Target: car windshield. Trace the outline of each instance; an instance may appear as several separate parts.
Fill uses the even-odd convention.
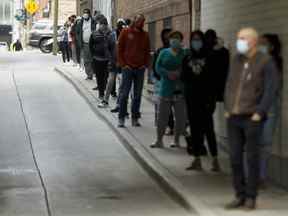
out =
[[[43,22],[43,24],[41,23],[37,23],[33,25],[32,29],[37,30],[45,30],[49,25],[48,24],[44,24]]]

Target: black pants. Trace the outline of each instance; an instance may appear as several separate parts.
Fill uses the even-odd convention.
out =
[[[236,194],[237,197],[245,199],[248,198],[256,199],[258,192],[259,167],[260,143],[260,138],[262,133],[263,127],[263,122],[253,122],[250,116],[232,116],[228,121],[228,135],[230,147],[230,151],[231,163],[233,175],[233,183]],[[245,166],[247,163],[247,176],[245,170]],[[246,152],[246,157],[243,156]],[[246,163],[243,161],[247,160]]]
[[[108,61],[103,61],[93,60],[93,70],[96,76],[97,85],[98,87],[99,97],[104,97],[105,95],[105,91],[107,83],[108,75]]]
[[[195,157],[200,157],[203,151],[205,138],[206,138],[209,150],[212,157],[218,157],[218,150],[216,137],[214,127],[214,122],[213,115],[216,106],[216,102],[211,102],[211,105],[202,99],[204,98],[199,98],[199,100],[195,100],[195,98],[188,95],[186,95],[187,112],[190,128],[192,144],[193,144],[193,153]]]
[[[66,59],[69,63],[70,59],[70,55],[69,46],[68,42],[60,42],[60,48],[62,55],[63,62],[66,62]]]

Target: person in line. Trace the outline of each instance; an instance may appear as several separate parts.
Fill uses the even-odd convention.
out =
[[[76,15],[73,15],[69,17],[69,21],[68,36],[69,45],[71,52],[71,58],[74,64],[73,65],[73,66],[77,66],[77,61],[76,44],[75,44],[76,42],[74,28],[76,19]]]
[[[121,68],[116,66],[117,65],[111,65],[111,69],[109,73],[108,83],[107,85],[104,99],[101,104],[98,105],[99,108],[105,108],[109,105],[109,101],[110,95],[114,96],[115,97],[117,96],[116,89],[116,83],[117,75],[121,73]],[[116,47],[118,43],[118,39],[122,30],[125,28],[126,24],[124,20],[125,19],[118,19],[117,22],[117,27],[112,33]]]
[[[212,83],[215,91],[215,97],[214,106],[216,109],[216,102],[223,102],[224,98],[224,96],[225,86],[228,74],[229,68],[230,54],[228,49],[224,47],[224,42],[222,38],[218,37],[216,31],[212,29],[210,29],[205,32],[205,46],[207,50],[207,58],[209,69],[208,67],[209,72],[214,79],[211,83],[212,86]]]
[[[154,96],[155,108],[155,124],[157,127],[157,120],[158,116],[157,116],[159,100],[159,92],[161,76],[157,73],[156,68],[156,63],[159,56],[159,55],[163,49],[166,49],[170,47],[169,40],[169,35],[172,31],[172,29],[168,28],[164,29],[163,29],[161,33],[162,47],[161,47],[158,49],[156,51],[153,58],[153,75],[152,73],[154,80],[154,92],[155,98]],[[174,133],[174,118],[172,109],[171,108],[168,124],[169,132],[168,130],[167,135],[173,135]]]
[[[194,152],[187,152],[191,154],[196,158],[192,162],[191,166],[186,169],[189,170],[194,170],[201,171],[202,169],[201,156],[206,155],[206,149],[204,143],[206,137],[211,156],[213,157],[211,170],[215,172],[221,171],[219,166],[217,145],[215,136],[212,131],[213,131],[211,120],[213,118],[211,109],[211,105],[214,101],[214,89],[210,85],[211,80],[213,78],[208,70],[207,51],[205,45],[205,39],[202,31],[196,31],[191,33],[191,37],[190,42],[191,46],[190,50],[190,54],[186,56],[183,62],[183,70],[181,76],[181,78],[184,83],[185,94],[191,137],[186,138],[188,146]]]
[[[70,58],[69,45],[68,26],[68,23],[65,23],[63,27],[60,30],[60,36],[61,34],[60,41],[60,48],[62,55],[62,59],[64,63],[69,62],[70,62]]]
[[[156,65],[156,71],[161,77],[160,81],[158,113],[157,122],[157,138],[155,142],[151,145],[151,148],[164,148],[163,139],[168,122],[170,113],[172,108],[175,118],[175,128],[174,143],[172,143],[171,147],[178,148],[180,147],[179,137],[184,133],[185,129],[186,117],[186,113],[184,95],[183,84],[180,78],[182,67],[182,63],[185,56],[185,51],[182,44],[183,38],[183,33],[176,31],[169,33],[170,48],[162,50],[157,60]]]
[[[244,28],[238,33],[237,46],[238,53],[231,62],[231,66],[227,82],[225,93],[225,117],[227,118],[228,136],[233,179],[233,184],[235,192],[235,199],[226,205],[227,210],[242,208],[249,210],[254,210],[257,204],[259,176],[261,136],[263,132],[263,127],[269,111],[273,103],[277,91],[278,79],[277,75],[278,71],[272,58],[268,55],[259,52],[257,47],[259,38],[257,31],[252,28]],[[245,164],[247,164],[247,175],[245,172]]]
[[[273,99],[273,103],[266,120],[262,134],[260,166],[260,188],[266,188],[268,164],[270,157],[273,141],[274,134],[280,115],[280,109],[282,88],[283,72],[283,59],[281,53],[282,48],[280,40],[278,34],[265,34],[261,36],[259,43],[259,51],[263,53],[263,54],[267,54],[271,56],[274,61],[276,65],[278,74],[279,82],[279,86],[276,97]]]
[[[99,22],[99,29],[93,32],[89,42],[90,50],[93,60],[93,67],[97,82],[99,94],[100,104],[103,104],[108,75],[108,65],[109,63],[115,67],[116,61],[115,45],[115,41],[111,31],[108,25],[108,22],[106,18],[102,18]]]
[[[92,80],[93,78],[92,58],[91,56],[89,44],[90,37],[93,31],[95,30],[96,26],[95,20],[92,18],[91,14],[90,9],[84,9],[82,18],[77,22],[76,31],[76,37],[77,47],[80,48],[84,64],[85,72],[87,76],[86,80]]]
[[[133,85],[133,94],[131,111],[132,115],[132,127],[138,127],[142,125],[139,122],[142,93],[144,81],[144,74],[146,69],[149,65],[150,57],[150,42],[148,33],[144,29],[145,19],[144,15],[140,14],[135,17],[131,26],[127,28],[122,30],[118,41],[117,60],[122,72],[122,84],[120,97],[119,101],[120,109],[118,117],[119,118],[118,127],[125,127],[125,119],[127,112],[127,103],[131,88]]]

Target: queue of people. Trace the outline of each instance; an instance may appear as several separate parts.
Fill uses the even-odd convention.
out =
[[[118,127],[122,128],[126,126],[128,100],[131,99],[131,126],[136,127],[141,127],[141,103],[145,72],[152,62],[153,67],[156,138],[151,148],[162,148],[166,147],[163,139],[168,127],[170,135],[174,135],[173,143],[169,147],[178,148],[183,145],[180,141],[181,136],[185,136],[187,151],[192,157],[191,165],[187,167],[187,171],[202,171],[202,157],[207,156],[209,151],[211,158],[211,171],[220,173],[221,167],[218,157],[218,149],[213,116],[218,103],[224,102],[233,179],[233,186],[235,190],[235,199],[226,205],[226,209],[236,209],[242,207],[252,210],[256,208],[259,186],[267,182],[267,167],[275,129],[280,115],[279,107],[281,94],[282,67],[281,46],[278,36],[274,34],[265,34],[260,37],[254,28],[244,28],[237,34],[236,54],[232,56],[222,40],[213,29],[209,29],[205,33],[199,30],[190,33],[190,48],[184,48],[183,42],[184,37],[181,32],[170,29],[164,29],[161,34],[163,45],[154,53],[154,60],[150,63],[150,41],[148,33],[144,30],[145,18],[142,14],[135,16],[133,20],[118,19],[116,29],[110,28],[106,17],[96,10],[93,17],[89,9],[85,9],[81,18],[74,18],[69,21],[70,28],[68,37],[64,35],[65,48],[68,43],[72,44],[75,61],[79,64],[83,62],[88,81],[96,79],[97,86],[93,90],[98,90],[99,108],[108,108],[110,95],[117,97],[117,106],[110,112],[118,112]],[[117,94],[116,92],[117,76],[121,77]]]

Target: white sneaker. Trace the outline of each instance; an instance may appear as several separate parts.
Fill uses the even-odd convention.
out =
[[[108,107],[109,103],[108,105],[108,102],[107,102],[103,100],[103,101],[98,104],[98,108],[104,108]]]

